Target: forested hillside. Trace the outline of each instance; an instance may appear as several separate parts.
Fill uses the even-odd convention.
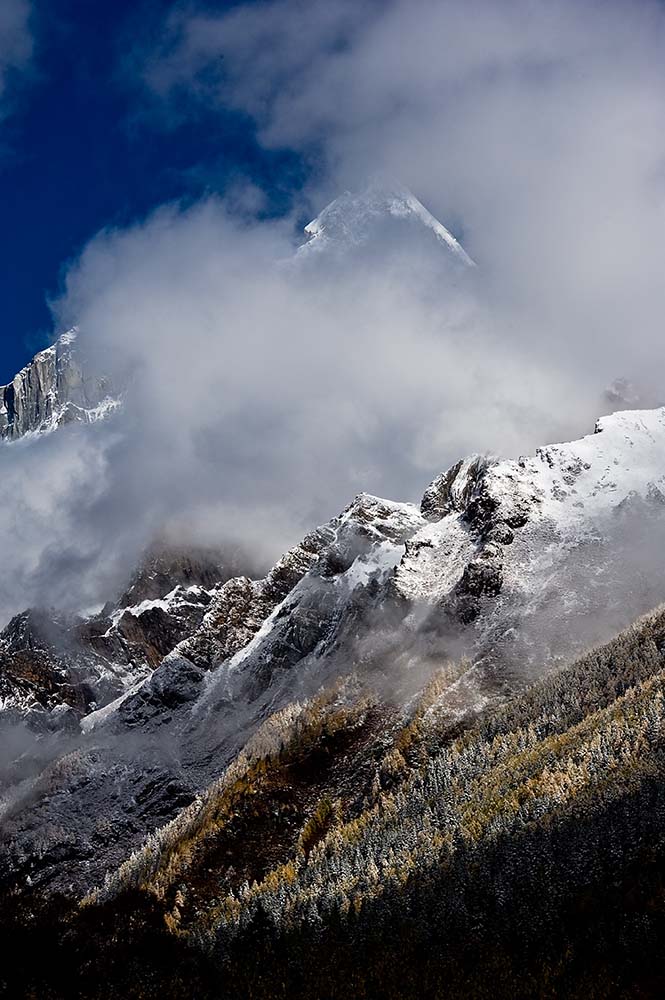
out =
[[[384,703],[350,677],[307,704],[294,704],[269,719],[223,776],[77,906],[54,899],[42,910],[28,887],[14,895],[12,912],[4,917],[6,942],[48,955],[52,948],[68,953],[68,962],[24,965],[19,974],[39,997],[66,995],[66,969],[79,968],[86,997],[190,996],[193,980],[199,996],[304,997],[657,996],[665,983],[658,958],[665,921],[665,701],[665,611],[656,611],[617,638],[456,733],[443,725],[436,706],[457,668],[444,667],[405,711]]]

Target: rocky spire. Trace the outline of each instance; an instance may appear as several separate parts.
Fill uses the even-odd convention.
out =
[[[50,347],[40,352],[5,386],[0,386],[0,440],[15,440],[31,433],[45,433],[67,423],[78,422],[90,423],[102,418],[118,406],[118,400],[113,397],[107,380],[100,377],[90,377],[85,373],[76,352],[77,329],[72,329],[64,334]]]

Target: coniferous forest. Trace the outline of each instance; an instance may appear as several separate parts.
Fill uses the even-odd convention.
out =
[[[663,989],[662,941],[665,930],[665,612],[657,611],[615,639],[455,733],[437,719],[436,700],[452,669],[440,671],[404,711],[379,701],[350,678],[308,702],[294,704],[270,717],[223,776],[172,821],[154,834],[96,890],[76,905],[61,897],[44,901],[28,887],[6,886],[2,918],[5,947],[13,961],[2,966],[6,992],[44,998],[65,996],[71,970],[76,968],[81,994],[103,997],[395,997],[652,997]]]

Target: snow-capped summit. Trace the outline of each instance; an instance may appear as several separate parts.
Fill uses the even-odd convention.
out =
[[[474,267],[475,263],[447,228],[431,214],[412,192],[398,185],[385,186],[372,184],[359,193],[347,191],[335,199],[314,219],[304,229],[308,239],[298,250],[297,256],[301,258],[324,252],[344,252],[368,243],[381,227],[399,222],[406,223],[415,233],[429,231],[439,245],[449,251],[458,262],[468,267]]]
[[[30,434],[47,432],[69,423],[92,423],[105,417],[119,406],[119,401],[110,394],[108,382],[105,378],[92,376],[85,371],[76,351],[78,330],[74,328],[62,334],[54,344],[38,353],[6,386],[0,386],[0,440],[15,440]]]

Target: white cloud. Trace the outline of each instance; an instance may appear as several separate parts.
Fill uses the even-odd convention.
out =
[[[665,288],[662,279],[665,248],[665,7],[650,0],[619,0],[583,3],[573,0],[395,0],[357,3],[282,1],[244,5],[223,16],[184,14],[172,21],[165,51],[148,61],[147,78],[164,96],[189,86],[198,97],[237,107],[254,115],[264,144],[297,148],[328,165],[324,180],[313,193],[316,202],[378,170],[387,170],[407,184],[442,218],[462,233],[468,250],[481,264],[501,309],[515,309],[515,325],[549,358],[562,362],[575,344],[576,365],[604,367],[606,359],[623,371],[647,379],[660,348]]]
[[[449,283],[436,255],[428,267],[421,259],[407,267],[399,254],[334,265],[324,257],[301,270],[284,263],[293,252],[290,221],[248,223],[214,199],[185,211],[169,208],[130,230],[99,235],[68,274],[65,295],[56,308],[63,324],[77,317],[90,368],[131,380],[125,412],[112,424],[63,430],[43,439],[4,447],[0,505],[0,542],[6,586],[0,595],[2,617],[31,604],[84,607],[105,599],[153,535],[168,531],[178,540],[242,544],[253,558],[269,563],[315,524],[337,513],[361,490],[417,501],[430,478],[471,448],[514,451],[537,443],[544,426],[555,436],[573,423],[576,412],[558,413],[555,403],[562,390],[562,373],[544,373],[499,342],[464,282]]]
[[[505,2],[283,2],[240,7],[224,18],[190,16],[173,21],[167,47],[146,70],[151,84],[168,101],[173,87],[191,87],[197,97],[243,108],[256,117],[264,143],[317,152],[327,170],[307,192],[315,203],[384,169],[407,183],[444,222],[452,224],[479,265],[472,284],[443,281],[432,266],[406,266],[399,256],[366,257],[362,266],[290,268],[281,263],[292,253],[292,219],[273,222],[251,220],[261,198],[249,187],[226,203],[212,199],[185,211],[166,207],[139,226],[98,235],[70,271],[57,312],[59,323],[79,322],[95,368],[133,372],[133,391],[121,426],[62,434],[62,461],[72,472],[67,489],[39,492],[53,498],[53,540],[43,533],[50,511],[35,514],[35,553],[21,574],[21,546],[12,546],[12,483],[25,481],[23,451],[12,451],[17,468],[8,475],[0,538],[8,580],[17,566],[13,603],[50,602],[54,579],[67,581],[67,601],[88,603],[164,524],[180,537],[243,540],[259,557],[271,558],[313,524],[337,512],[359,490],[416,500],[429,479],[469,450],[523,453],[541,442],[586,432],[600,409],[602,388],[619,373],[660,390],[665,249],[664,13],[648,3]]]

